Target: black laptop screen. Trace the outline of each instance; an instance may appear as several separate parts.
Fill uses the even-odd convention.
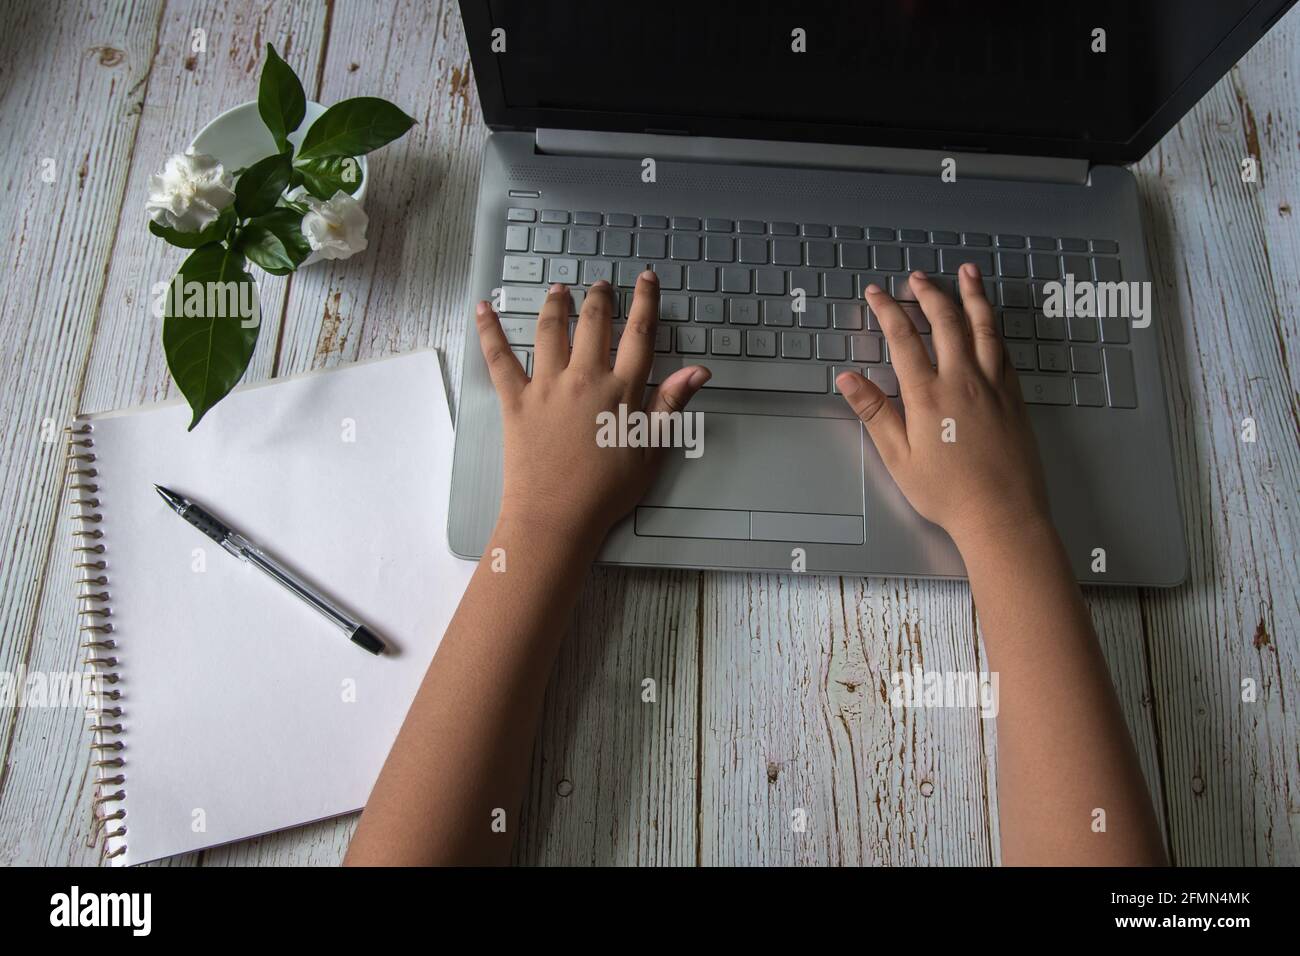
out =
[[[467,29],[496,31],[497,49],[482,55],[491,38],[472,35],[476,69],[493,71],[484,100],[489,121],[513,126],[507,119],[542,118],[535,125],[802,139],[816,126],[826,141],[909,145],[922,133],[926,146],[996,146],[999,138],[1016,138],[1030,152],[1036,141],[1082,143],[1074,155],[1088,155],[1088,144],[1129,144],[1254,8],[1258,0],[880,0],[876,2],[740,2],[736,0],[568,0],[564,2],[491,1],[484,6],[466,2]]]

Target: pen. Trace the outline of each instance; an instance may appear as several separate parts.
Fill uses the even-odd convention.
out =
[[[369,628],[352,618],[329,599],[265,553],[246,538],[222,522],[194,501],[155,484],[155,489],[173,511],[205,534],[232,555],[260,569],[314,608],[344,631],[354,643],[374,654],[380,654],[385,648],[383,641]]]

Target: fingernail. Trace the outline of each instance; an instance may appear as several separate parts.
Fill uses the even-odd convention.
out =
[[[479,316],[485,316],[489,310],[489,303],[485,300],[480,300],[476,306],[476,314]]]
[[[595,289],[597,288],[606,289],[610,288],[610,283],[606,280],[601,279],[594,283],[591,288]]]
[[[637,277],[641,280],[650,281],[657,281],[657,274],[652,270],[646,269]]]
[[[860,388],[860,379],[856,374],[850,373],[844,373],[837,377],[835,381],[842,395],[850,397],[858,392]]]
[[[703,386],[711,377],[711,371],[706,368],[701,367],[694,370],[689,377],[688,383],[691,388],[697,389]]]
[[[561,293],[565,291],[566,287],[560,283],[553,283],[548,290],[551,294]]]
[[[969,278],[978,279],[980,275],[978,267],[973,263],[964,263],[961,268],[962,272]]]
[[[880,294],[882,291],[881,287],[874,283],[870,283],[866,288],[866,292],[870,294]]]
[[[927,277],[925,271],[919,270],[915,270],[911,273],[911,277],[915,278],[926,279]]]

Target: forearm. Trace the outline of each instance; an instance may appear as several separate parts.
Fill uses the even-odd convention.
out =
[[[1045,521],[1002,536],[987,536],[963,548],[991,668],[998,673],[998,795],[1003,862],[1009,865],[1146,865],[1166,862],[1160,834],[1143,776],[1086,607],[1057,534]]]
[[[370,797],[345,861],[350,864],[498,864],[508,862],[545,687],[558,648],[595,549],[588,535],[557,535],[554,531],[503,518],[497,526],[457,612],[447,630]],[[492,826],[504,811],[504,833]]]

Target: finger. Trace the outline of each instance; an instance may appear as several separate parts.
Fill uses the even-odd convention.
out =
[[[855,371],[842,373],[834,381],[843,396],[865,427],[887,468],[891,470],[905,459],[910,447],[905,426],[901,417],[880,388]]]
[[[630,393],[638,396],[642,394],[653,363],[656,331],[658,322],[659,288],[657,277],[654,272],[647,269],[637,279],[634,295],[627,322],[618,346],[614,367],[614,375],[626,384]]]
[[[589,289],[583,303],[575,332],[570,362],[571,367],[599,368],[606,370],[610,369],[609,356],[611,337],[611,319],[615,294],[608,281],[600,280]]]
[[[890,361],[904,391],[932,379],[936,373],[930,363],[929,356],[912,321],[893,298],[874,283],[866,288],[866,299],[872,311],[880,321],[888,343]]]
[[[922,272],[918,270],[909,275],[909,284],[931,325],[935,351],[939,369],[969,362],[970,358],[970,343],[965,319],[961,315],[955,302]]]
[[[549,287],[547,298],[540,309],[535,329],[535,346],[533,362],[533,378],[552,376],[563,370],[569,363],[568,315],[571,303],[570,293],[564,285],[557,283]]]
[[[711,377],[711,373],[707,368],[700,366],[688,366],[674,372],[660,384],[647,403],[646,412],[682,412],[689,401]]]
[[[959,269],[959,286],[964,310],[969,319],[975,359],[978,366],[990,383],[996,384],[1001,381],[1005,352],[993,308],[985,297],[983,284],[978,267],[971,263],[966,263]]]
[[[528,382],[525,372],[513,353],[500,324],[499,318],[486,301],[479,301],[476,310],[476,321],[481,349],[495,388],[501,401],[514,400]]]

